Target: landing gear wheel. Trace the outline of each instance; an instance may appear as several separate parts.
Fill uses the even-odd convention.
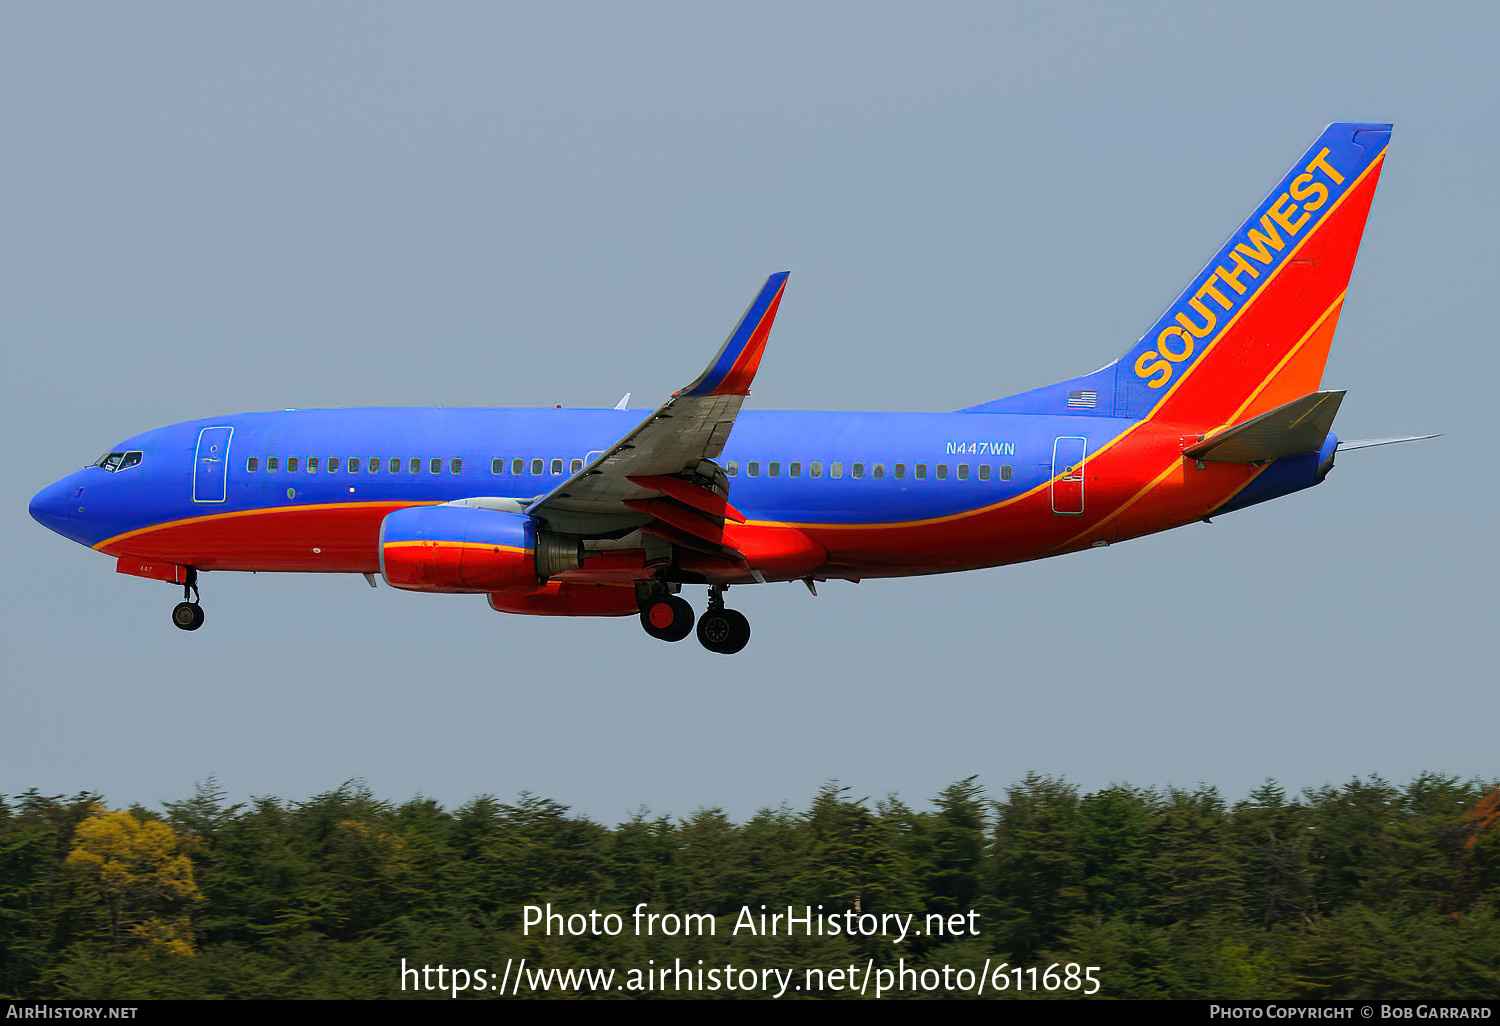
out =
[[[678,596],[662,595],[648,601],[642,609],[640,619],[642,626],[651,637],[668,642],[681,641],[692,632],[694,624],[694,613],[690,604]]]
[[[727,655],[738,653],[746,646],[750,638],[751,630],[747,618],[736,610],[721,607],[711,608],[698,620],[697,631],[698,640],[709,651]]]
[[[189,631],[194,631],[200,628],[204,621],[204,613],[201,606],[194,602],[185,601],[176,605],[172,613],[172,619],[175,626],[182,630]]]

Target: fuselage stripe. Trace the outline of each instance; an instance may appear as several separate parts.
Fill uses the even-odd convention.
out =
[[[335,502],[276,507],[264,507],[219,513],[158,523],[118,534],[94,544],[93,549],[103,551],[109,546],[128,540],[169,529],[227,519],[312,511],[343,510],[381,508],[400,508],[442,504],[437,500],[410,501],[390,500],[375,502]]]

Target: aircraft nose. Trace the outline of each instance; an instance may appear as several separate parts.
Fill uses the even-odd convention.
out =
[[[70,535],[69,526],[75,523],[81,512],[83,487],[75,484],[70,479],[65,478],[40,491],[31,501],[29,511],[32,517],[44,526],[60,534]]]

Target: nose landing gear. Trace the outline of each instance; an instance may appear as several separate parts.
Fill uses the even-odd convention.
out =
[[[184,601],[176,605],[172,612],[172,621],[175,626],[184,631],[194,631],[200,628],[204,621],[204,613],[200,604],[200,597],[197,581],[197,570],[189,566],[184,584]]]

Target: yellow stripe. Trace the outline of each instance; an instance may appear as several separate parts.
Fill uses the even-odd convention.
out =
[[[311,504],[280,507],[267,507],[192,517],[156,524],[122,533],[92,545],[95,550],[101,550],[106,546],[131,538],[159,531],[191,524],[205,523],[210,521],[281,513],[300,512],[314,510],[376,508],[394,506],[400,508],[428,505],[439,505],[439,500],[412,502],[391,501]]]
[[[498,551],[528,556],[532,550],[518,547],[478,542],[460,542],[437,540],[419,541],[415,539],[384,543],[383,549],[418,548],[474,549],[489,552]]]

